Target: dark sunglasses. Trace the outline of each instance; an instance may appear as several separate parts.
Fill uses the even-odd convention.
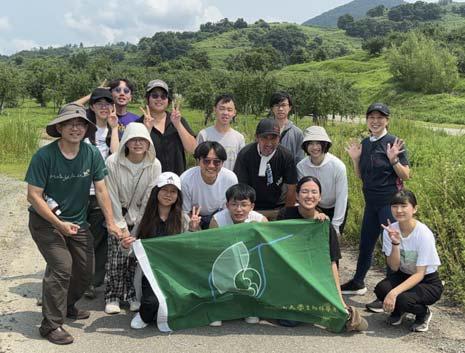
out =
[[[168,97],[166,93],[163,93],[159,94],[161,93],[152,92],[151,94],[150,92],[150,97],[154,99],[162,98],[160,99],[164,100],[168,98]]]
[[[212,162],[215,167],[219,167],[222,163],[223,161],[219,159],[215,159],[203,158],[201,159],[202,163],[206,166],[209,166]]]
[[[116,92],[117,93],[125,92],[123,93],[128,94],[132,91],[129,88],[125,87],[124,88],[120,87],[115,87],[112,91]]]

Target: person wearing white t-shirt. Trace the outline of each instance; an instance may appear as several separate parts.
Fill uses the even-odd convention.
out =
[[[332,142],[324,128],[319,126],[311,126],[305,130],[302,146],[303,151],[309,156],[299,162],[296,166],[299,180],[306,176],[311,176],[315,177],[321,182],[322,190],[322,198],[318,205],[319,209],[329,217],[335,230],[338,235],[342,234],[347,217],[348,189],[348,184],[346,168],[344,164],[340,159],[328,152],[332,144]]]
[[[233,96],[229,94],[222,94],[215,98],[214,111],[216,117],[216,121],[214,125],[201,130],[197,136],[197,141],[199,144],[206,141],[217,141],[225,148],[227,155],[227,160],[224,160],[223,167],[233,171],[237,155],[241,149],[245,146],[245,140],[243,135],[231,127],[231,121],[236,115],[235,101]]]
[[[268,222],[268,219],[260,213],[253,211],[256,195],[255,189],[246,184],[240,183],[230,187],[226,192],[226,209],[223,210],[214,214],[209,226],[209,228],[216,228],[240,223],[259,222]],[[254,324],[259,323],[259,317],[248,317],[244,319],[247,323]],[[222,321],[212,321],[209,326],[217,327],[222,325]]]
[[[426,332],[433,313],[428,306],[439,300],[443,291],[443,285],[437,271],[438,267],[441,263],[436,249],[434,236],[431,230],[424,224],[415,219],[414,215],[417,211],[417,202],[414,194],[406,189],[396,193],[391,200],[391,211],[397,222],[391,224],[389,220],[387,225],[382,225],[384,229],[383,238],[383,251],[386,256],[388,265],[394,273],[390,274],[375,287],[375,293],[378,299],[383,302],[383,309],[390,314],[388,324],[395,326],[400,325],[405,314],[410,313],[415,314],[415,321],[411,327],[411,331]]]
[[[223,209],[226,203],[225,194],[226,190],[231,186],[238,183],[235,173],[227,169],[222,167],[224,162],[227,158],[226,152],[222,145],[215,141],[207,141],[198,145],[194,152],[194,157],[198,162],[198,166],[188,169],[180,176],[182,185],[183,203],[183,210],[190,213],[194,206],[200,207],[201,225],[201,229],[207,229],[211,220],[213,214]]]

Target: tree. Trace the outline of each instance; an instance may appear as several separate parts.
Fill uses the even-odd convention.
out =
[[[265,47],[260,47],[242,51],[235,55],[229,56],[226,60],[226,66],[228,70],[246,72],[269,71],[281,68],[284,63],[284,58],[280,52],[271,46],[267,46]]]
[[[399,46],[394,46],[389,53],[387,58],[390,65],[390,71],[394,78],[403,88],[414,91],[420,91],[426,93],[435,93],[450,92],[454,87],[458,80],[457,58],[450,53],[448,49],[440,46],[436,41],[426,38],[422,33],[411,32],[406,35],[406,40]]]
[[[4,106],[8,104],[15,105],[21,93],[22,85],[21,75],[18,69],[12,65],[5,62],[0,62],[0,114],[3,113]]]
[[[386,43],[384,37],[383,37],[378,36],[366,39],[362,42],[362,49],[367,51],[370,55],[375,56],[380,55],[383,49],[386,45]]]
[[[248,26],[247,22],[242,18],[238,18],[234,23],[233,27],[236,29],[238,29],[247,28]]]
[[[378,17],[383,16],[387,8],[383,5],[379,5],[367,11],[366,15],[369,17]]]
[[[354,19],[352,15],[348,14],[347,14],[340,16],[337,21],[337,26],[339,29],[346,30],[354,23]]]

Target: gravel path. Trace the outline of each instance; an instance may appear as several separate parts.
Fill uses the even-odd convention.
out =
[[[81,306],[91,311],[90,319],[82,321],[67,321],[66,326],[75,338],[75,343],[65,348],[50,344],[39,336],[38,328],[41,318],[41,309],[35,304],[41,292],[41,280],[44,268],[44,263],[27,229],[27,203],[25,197],[25,183],[0,176],[0,258],[0,353],[11,352],[77,352],[81,353],[101,351],[150,353],[157,352],[308,352],[394,352],[465,352],[465,317],[455,308],[448,306],[443,302],[433,308],[434,314],[429,333],[411,334],[406,323],[397,328],[387,328],[384,314],[363,313],[370,325],[370,331],[359,334],[333,334],[307,324],[293,329],[263,325],[248,325],[240,321],[225,322],[222,328],[205,327],[177,332],[169,335],[160,333],[154,326],[138,331],[130,330],[129,325],[132,315],[128,313],[111,316],[103,314],[103,289],[99,288],[98,298],[92,301],[82,299]],[[356,259],[356,253],[345,249],[341,266],[341,273],[344,281],[352,273]],[[351,297],[348,301],[359,307],[375,298],[372,294]],[[372,289],[382,276],[382,272],[373,270],[369,272],[368,287]]]

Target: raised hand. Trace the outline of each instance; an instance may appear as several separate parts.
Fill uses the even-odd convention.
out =
[[[391,223],[389,219],[387,221],[387,225],[381,224],[382,227],[387,231],[388,235],[393,243],[400,243],[401,239],[401,235],[399,231],[391,226]]]
[[[200,211],[201,207],[199,205],[198,207],[194,206],[193,206],[190,219],[189,226],[189,230],[191,231],[195,231],[200,230],[200,224],[201,220]]]
[[[398,156],[400,154],[405,151],[404,150],[404,141],[400,139],[396,138],[393,144],[388,143],[387,145],[386,152],[387,156],[391,163],[395,162],[394,161]]]
[[[150,106],[146,105],[146,109],[145,111],[143,107],[139,107],[142,112],[144,117],[143,122],[149,131],[150,132],[153,127],[155,119],[151,116],[150,112],[149,107]]]
[[[116,107],[114,103],[113,105],[109,107],[108,123],[112,129],[117,128],[118,124],[118,117],[116,113]]]
[[[181,114],[179,108],[175,107],[174,102],[173,102],[172,106],[172,110],[170,116],[171,121],[174,126],[175,127],[177,128],[181,123]]]
[[[361,145],[358,141],[354,140],[350,140],[348,144],[346,146],[345,150],[349,155],[352,160],[356,160],[360,159],[361,154],[362,150],[362,146]]]

